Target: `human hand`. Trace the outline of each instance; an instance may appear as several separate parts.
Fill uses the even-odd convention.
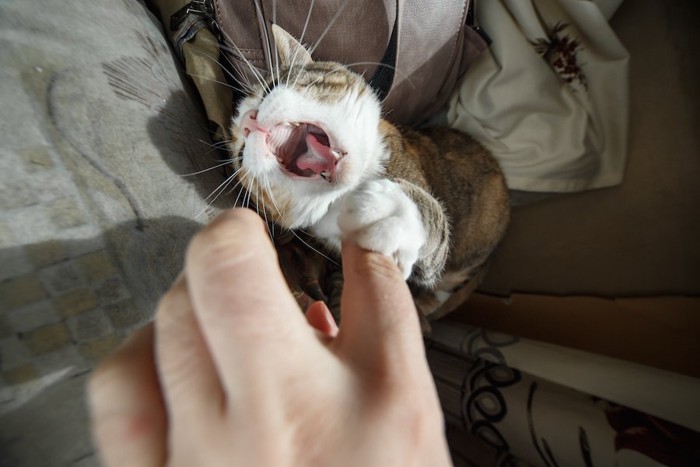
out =
[[[185,269],[158,305],[155,323],[139,332],[96,370],[88,386],[94,436],[106,466],[200,466],[223,465],[250,466],[450,466],[438,400],[425,358],[418,318],[402,274],[391,259],[347,243],[343,248],[344,287],[341,305],[344,320],[338,330],[324,304],[317,301],[303,316],[288,289],[276,261],[276,254],[258,217],[250,211],[240,209],[223,213],[194,238],[187,252]]]

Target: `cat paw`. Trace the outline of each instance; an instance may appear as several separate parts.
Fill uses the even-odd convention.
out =
[[[384,179],[367,181],[343,198],[339,206],[337,224],[343,238],[351,239],[363,248],[384,254],[393,258],[406,279],[410,276],[413,266],[419,257],[419,252],[427,239],[421,216],[416,205],[395,182]]]

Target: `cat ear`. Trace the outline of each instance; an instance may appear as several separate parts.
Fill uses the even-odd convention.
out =
[[[279,59],[279,65],[282,67],[289,67],[293,65],[303,66],[313,62],[310,54],[307,49],[285,30],[273,23],[272,31]]]

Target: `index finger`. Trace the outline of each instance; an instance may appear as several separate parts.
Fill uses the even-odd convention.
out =
[[[240,387],[244,381],[250,382],[262,376],[271,359],[279,360],[289,353],[290,344],[307,340],[311,330],[287,286],[277,262],[277,256],[261,220],[255,213],[246,209],[235,209],[222,214],[194,238],[187,252],[185,272],[195,314],[224,386],[238,394],[251,388]]]

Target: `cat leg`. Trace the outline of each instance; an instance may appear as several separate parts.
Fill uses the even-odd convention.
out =
[[[451,233],[448,218],[442,203],[427,191],[416,185],[403,179],[396,179],[395,182],[412,201],[418,209],[425,234],[425,241],[420,250],[418,259],[415,263],[410,281],[422,288],[431,289],[441,277],[446,264],[450,248],[450,237]]]

